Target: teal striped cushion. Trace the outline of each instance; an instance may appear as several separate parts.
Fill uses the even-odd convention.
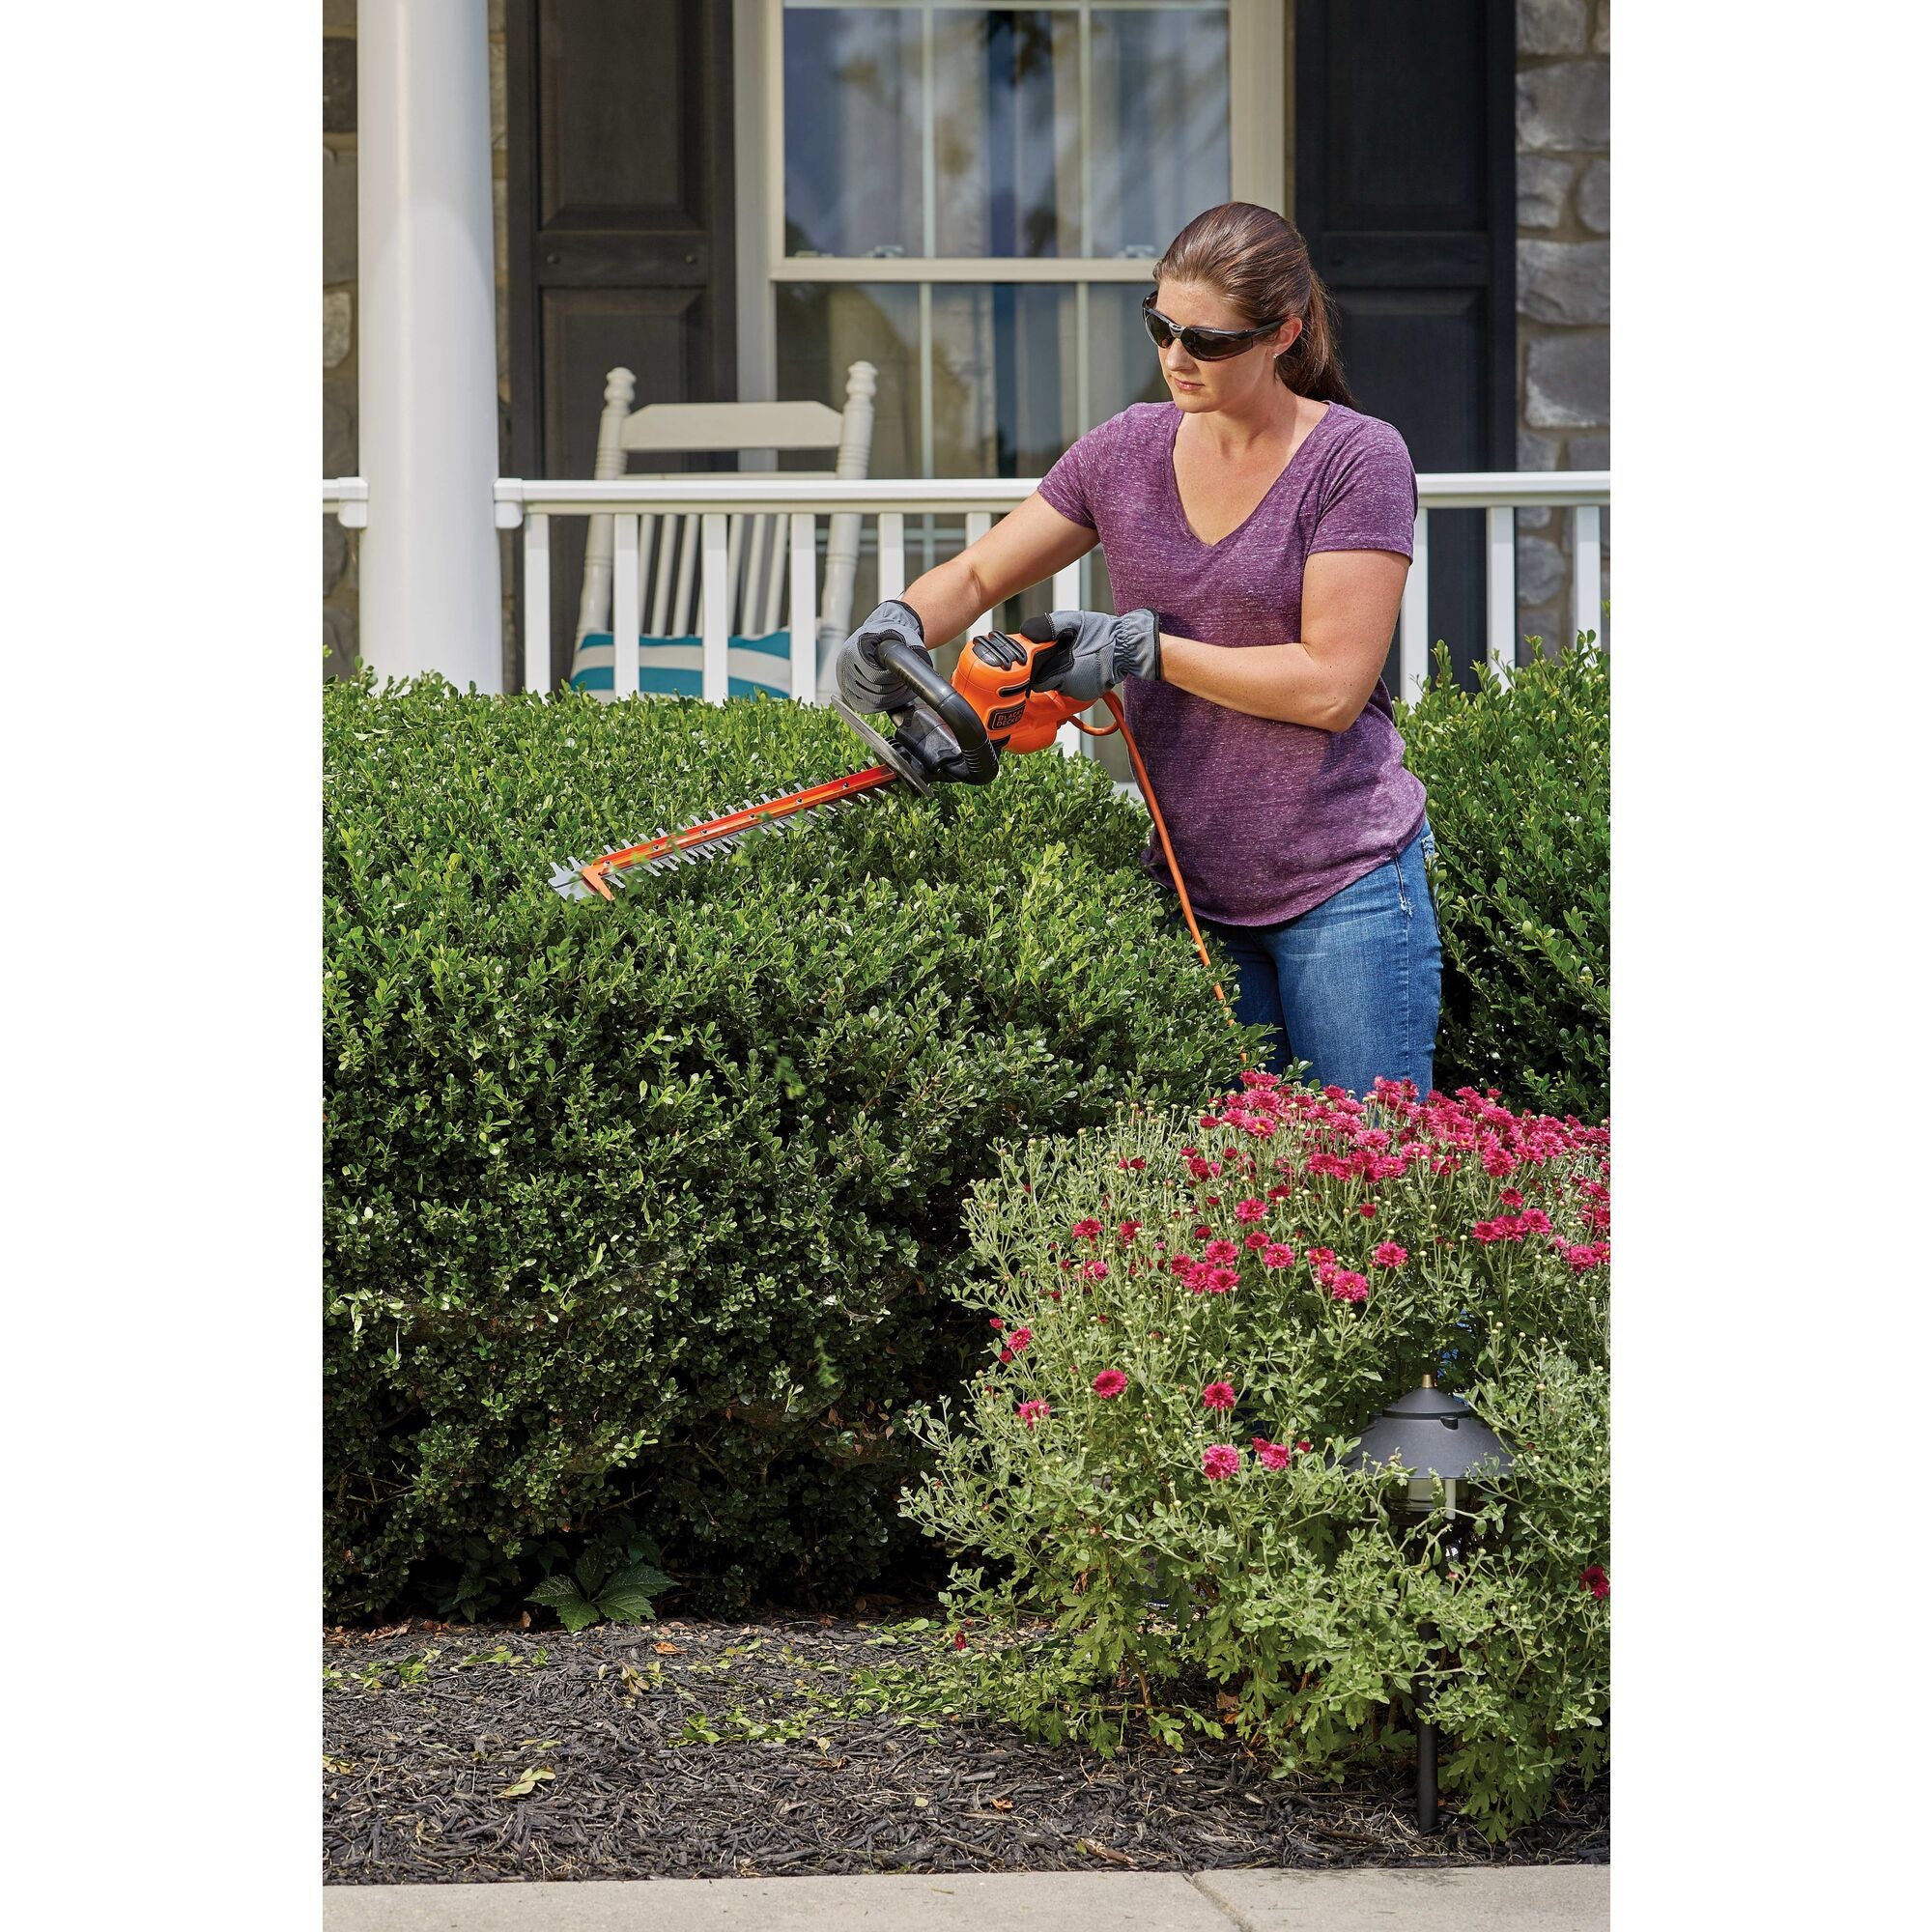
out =
[[[737,698],[761,695],[787,698],[790,695],[790,634],[784,630],[754,638],[730,636],[727,646],[728,695]],[[702,639],[695,636],[666,639],[639,638],[639,691],[645,695],[702,696]],[[613,639],[611,633],[591,633],[579,643],[570,683],[575,690],[608,694],[613,690]]]

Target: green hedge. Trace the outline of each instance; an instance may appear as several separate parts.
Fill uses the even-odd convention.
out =
[[[1517,668],[1506,690],[1481,666],[1475,694],[1457,689],[1438,652],[1438,674],[1417,705],[1398,708],[1409,766],[1424,781],[1438,852],[1432,876],[1443,947],[1442,1010],[1435,1060],[1437,1088],[1495,1088],[1514,1104],[1595,1122],[1608,1115],[1609,914],[1609,671],[1591,633],[1574,650]]]
[[[795,838],[761,837],[728,861],[639,886],[613,905],[564,902],[546,885],[551,861],[866,761],[836,715],[771,702],[628,704],[466,696],[431,678],[401,688],[339,682],[325,695],[326,1583],[330,1613],[353,1619],[410,1605],[498,1607],[518,1602],[565,1547],[652,1535],[699,1605],[857,1586],[885,1572],[917,1538],[894,1509],[912,1453],[888,1417],[960,1381],[974,1324],[952,1298],[962,1268],[961,1198],[992,1167],[994,1143],[1103,1120],[1122,1097],[1179,1098],[1231,1073],[1236,1046],[1196,959],[1133,862],[1145,823],[1089,761],[1014,759],[992,787],[888,799]]]

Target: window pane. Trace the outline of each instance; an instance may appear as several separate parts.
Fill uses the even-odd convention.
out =
[[[1156,258],[1190,218],[1230,199],[1228,29],[1226,9],[1095,10],[1093,14],[1091,170],[1094,199],[1091,254],[1104,258],[1135,253]]]
[[[787,8],[783,20],[783,70],[785,252],[838,255],[923,253],[923,160],[922,11],[916,8]]]
[[[1079,433],[1076,406],[1076,291],[1070,286],[1011,284],[936,285],[932,292],[934,474],[949,476],[1017,476],[1041,474]]]
[[[1081,426],[1081,434],[1136,403],[1171,401],[1170,391],[1160,372],[1158,355],[1146,330],[1140,305],[1146,291],[1143,285],[1094,284],[1089,288],[1089,421]]]
[[[935,14],[936,237],[933,252],[941,256],[1050,257],[1079,253],[1079,14],[1067,11],[940,9]]]
[[[900,284],[793,283],[777,288],[777,399],[814,400],[843,411],[848,367],[857,360],[870,361],[878,371],[869,473],[877,477],[921,475],[918,287]],[[831,458],[815,451],[780,452],[780,469],[829,469]]]

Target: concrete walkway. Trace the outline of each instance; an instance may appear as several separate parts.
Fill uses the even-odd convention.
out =
[[[1483,1932],[1605,1932],[1610,1923],[1608,1866],[1548,1865],[1323,1872],[1255,1869],[1181,1874],[1012,1873],[452,1885],[325,1888],[324,1932],[1091,1932],[1098,1926],[1124,1932],[1445,1932],[1445,1928],[1480,1926]]]

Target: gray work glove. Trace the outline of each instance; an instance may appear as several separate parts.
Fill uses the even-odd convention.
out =
[[[1071,661],[1063,670],[1035,678],[1034,689],[1056,692],[1084,702],[1094,702],[1128,674],[1154,681],[1162,676],[1158,617],[1152,610],[1142,608],[1122,615],[1075,610],[1050,611],[1047,620],[1060,643],[1071,643]]]
[[[838,694],[845,704],[860,714],[909,709],[913,701],[913,691],[899,673],[879,660],[876,646],[887,638],[898,638],[923,647],[923,625],[917,613],[899,600],[885,600],[839,646],[834,663]]]

